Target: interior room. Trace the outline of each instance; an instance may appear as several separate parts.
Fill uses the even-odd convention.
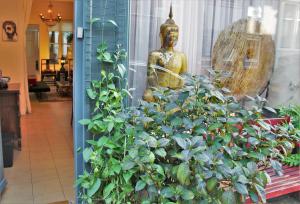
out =
[[[75,201],[74,184],[74,165],[73,142],[73,112],[73,45],[73,0],[9,0],[0,0],[0,17],[1,28],[0,45],[0,71],[2,79],[6,80],[8,88],[0,90],[1,115],[3,164],[4,169],[0,171],[0,177],[4,178],[0,188],[0,192],[3,191],[0,197],[0,204],[23,204],[65,202],[71,202]]]

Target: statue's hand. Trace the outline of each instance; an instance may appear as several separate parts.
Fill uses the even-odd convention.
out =
[[[155,102],[155,101],[152,90],[148,89],[146,89],[143,96],[143,99],[148,102]]]
[[[161,59],[163,58],[159,58],[158,61],[158,65],[162,67],[165,67],[165,62]]]

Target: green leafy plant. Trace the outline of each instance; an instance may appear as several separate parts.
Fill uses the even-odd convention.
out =
[[[92,81],[91,88],[87,89],[87,94],[94,105],[91,119],[84,119],[79,122],[83,125],[87,125],[88,130],[92,134],[93,139],[86,141],[89,145],[83,152],[84,161],[90,165],[90,171],[86,171],[78,178],[77,183],[82,188],[81,197],[89,203],[105,201],[107,203],[123,203],[128,200],[128,196],[132,193],[134,189],[128,181],[136,171],[132,170],[122,170],[122,161],[127,152],[127,147],[126,140],[130,140],[125,133],[125,120],[120,113],[123,112],[123,101],[129,92],[121,87],[121,83],[124,79],[125,69],[121,61],[126,58],[126,53],[119,44],[114,53],[108,53],[106,44],[101,44],[97,51],[97,58],[102,64],[103,68],[101,72],[101,80]],[[110,67],[110,72],[104,71],[104,67],[107,62]]]
[[[290,166],[300,166],[300,154],[294,154],[290,155],[286,157],[283,158],[285,159],[281,160],[286,164]]]
[[[129,122],[132,127],[132,135],[135,141],[129,149],[124,161],[128,170],[134,169],[139,176],[135,185],[135,191],[140,193],[137,197],[137,203],[242,203],[248,195],[255,202],[261,201],[266,202],[264,188],[269,180],[269,175],[262,170],[271,166],[281,175],[281,164],[276,160],[283,157],[280,149],[291,148],[291,141],[300,139],[292,125],[286,124],[282,126],[272,127],[262,120],[262,98],[256,97],[258,106],[254,106],[252,110],[247,110],[241,107],[233,97],[223,94],[228,93],[228,89],[220,89],[205,76],[186,76],[186,85],[182,90],[159,89],[153,92],[157,103],[142,102],[140,106],[130,113]]]
[[[281,116],[290,116],[292,120],[293,125],[298,129],[300,130],[300,106],[298,105],[291,105],[287,107],[283,106],[279,108],[279,112]]]
[[[173,90],[162,88],[153,91],[157,102],[153,103],[142,101],[140,107],[122,108],[123,89],[117,88],[113,75],[109,73],[110,77],[104,75],[100,81],[92,83],[92,90],[88,89],[88,96],[96,103],[92,119],[80,121],[98,138],[88,141],[90,147],[86,148],[83,153],[86,162],[91,165],[91,171],[84,174],[78,180],[84,191],[83,198],[90,202],[96,201],[108,203],[219,203],[242,203],[248,195],[255,202],[261,201],[266,202],[264,188],[269,180],[268,174],[263,170],[271,165],[279,175],[281,172],[281,165],[276,159],[283,158],[282,149],[291,147],[291,142],[300,139],[292,125],[288,124],[272,127],[261,119],[261,106],[255,106],[250,110],[244,109],[233,97],[223,94],[228,93],[228,89],[218,89],[206,76],[186,76],[186,86],[180,90]],[[258,104],[262,104],[260,98],[256,98]],[[115,90],[119,94],[114,94]],[[102,98],[104,92],[105,98]],[[120,75],[117,79],[121,79]]]

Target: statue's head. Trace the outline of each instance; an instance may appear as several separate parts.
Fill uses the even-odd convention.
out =
[[[165,23],[161,25],[160,30],[160,35],[162,46],[163,47],[174,47],[177,43],[178,39],[179,27],[176,25],[174,20],[173,19],[172,6],[171,4],[170,10],[169,19],[167,19]]]

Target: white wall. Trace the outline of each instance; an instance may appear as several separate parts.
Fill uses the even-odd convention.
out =
[[[21,114],[26,114],[28,105],[26,105],[27,101],[26,88],[24,75],[26,75],[24,66],[25,54],[24,56],[25,48],[24,43],[25,37],[25,33],[22,31],[24,26],[24,6],[25,4],[23,0],[0,0],[0,26],[1,24],[0,33],[0,69],[2,69],[3,75],[11,77],[11,82],[21,83],[20,107]],[[11,42],[3,41],[2,38],[3,31],[2,30],[2,23],[7,20],[11,20],[15,22],[17,26],[18,40],[15,42]]]

